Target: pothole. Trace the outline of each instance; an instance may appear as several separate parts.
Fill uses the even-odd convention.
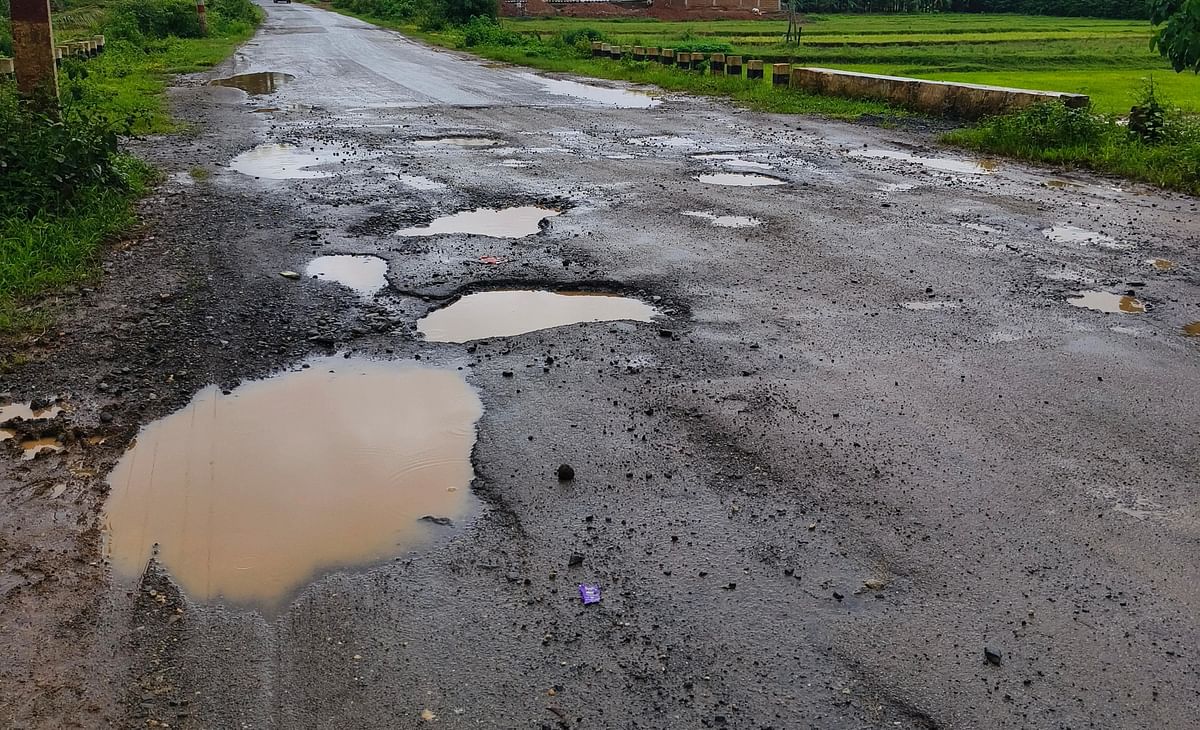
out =
[[[1120,243],[1110,236],[1096,232],[1069,225],[1060,225],[1041,230],[1043,234],[1049,240],[1062,243],[1074,243],[1083,245],[1092,244],[1107,248],[1120,249],[1125,249],[1131,246]]]
[[[216,86],[237,88],[251,95],[264,95],[273,93],[296,78],[290,74],[275,72],[257,72],[232,76],[213,80],[209,82],[209,86]]]
[[[921,311],[955,309],[961,306],[959,302],[944,300],[921,300],[901,303],[901,306],[906,309]]]
[[[359,255],[331,255],[317,257],[308,263],[305,270],[305,275],[327,281],[332,281],[347,287],[364,296],[371,296],[386,286],[387,263],[382,259],[375,256]]]
[[[19,418],[26,420],[52,419],[64,410],[60,406],[52,405],[36,408],[32,408],[32,403],[14,403],[0,407],[0,424],[12,419]]]
[[[340,164],[362,157],[348,148],[328,146],[314,147],[300,147],[296,145],[277,143],[265,143],[238,155],[229,164],[230,169],[252,177],[278,180],[293,179],[315,179],[333,177],[338,172],[313,168]]]
[[[376,563],[423,544],[443,525],[461,520],[474,506],[468,487],[473,477],[470,456],[482,407],[476,393],[454,372],[394,363],[331,357],[310,361],[311,367],[242,385],[227,395],[213,385],[199,392],[186,407],[145,427],[112,471],[105,517],[108,555],[115,572],[132,579],[142,573],[156,543],[159,559],[188,594],[200,600],[222,599],[273,608],[306,583],[329,571]]]
[[[446,185],[440,182],[421,176],[405,174],[392,174],[391,178],[403,185],[414,190],[429,191],[445,189]]]
[[[52,437],[41,438],[28,440],[19,443],[20,447],[23,451],[22,460],[28,461],[33,459],[43,452],[62,452],[65,448],[58,440]]]
[[[765,175],[750,173],[712,173],[696,175],[694,179],[707,184],[726,186],[773,186],[786,185],[786,181]]]
[[[730,167],[739,168],[762,169],[766,170],[773,169],[771,165],[765,163],[743,159],[736,154],[724,153],[705,153],[703,154],[692,155],[693,159],[719,161],[726,166]]]
[[[461,343],[479,339],[511,336],[578,323],[625,320],[650,322],[661,312],[641,300],[608,293],[584,291],[508,290],[474,293],[463,297],[446,307],[432,312],[417,322],[417,328],[428,341]]]
[[[1075,297],[1068,298],[1067,302],[1073,306],[1109,313],[1142,313],[1146,311],[1144,304],[1134,296],[1123,295],[1102,291],[1092,290],[1088,291],[1077,292]]]
[[[404,228],[396,232],[396,236],[423,237],[451,234],[461,234],[478,235],[499,238],[519,238],[538,233],[543,220],[561,214],[559,210],[538,206],[518,206],[506,208],[484,208],[465,211],[435,218],[428,226]]]
[[[534,79],[543,86],[544,91],[552,94],[584,99],[608,106],[620,108],[652,108],[661,105],[661,100],[655,98],[647,92],[597,86],[561,79],[549,78],[528,74],[527,77]]]
[[[680,147],[697,146],[698,144],[695,140],[686,137],[670,135],[659,135],[655,136],[637,137],[627,139],[628,144],[645,147]]]
[[[879,149],[868,149],[864,150],[853,150],[848,154],[852,157],[875,159],[886,159],[921,165],[931,169],[947,172],[963,174],[988,174],[994,172],[998,167],[998,163],[995,159],[966,160],[938,157],[925,157],[899,151]]]
[[[755,227],[761,225],[761,220],[748,216],[718,215],[709,212],[701,211],[685,211],[681,215],[702,219],[707,221],[713,226],[717,227],[734,228]]]
[[[1193,336],[1200,337],[1200,321],[1196,321],[1185,325],[1182,328],[1186,336]]]
[[[442,137],[415,140],[412,144],[422,147],[450,146],[457,147],[491,147],[500,145],[501,141],[496,139],[485,137],[455,136]]]
[[[1165,271],[1173,269],[1175,266],[1174,262],[1166,259],[1158,258],[1145,260],[1145,263],[1160,271]]]

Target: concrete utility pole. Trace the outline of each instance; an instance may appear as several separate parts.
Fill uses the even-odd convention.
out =
[[[49,0],[11,0],[11,30],[13,42],[14,67],[19,94],[29,98],[42,94],[57,101],[58,95],[57,74]]]
[[[197,0],[196,6],[201,34],[205,36],[208,36],[208,31],[205,0]]]

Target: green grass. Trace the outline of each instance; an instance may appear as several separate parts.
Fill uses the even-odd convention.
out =
[[[1144,78],[1152,74],[1163,92],[1182,107],[1200,111],[1200,76],[1173,73],[1163,59],[1149,49],[1150,26],[1141,21],[1002,15],[924,14],[916,15],[809,15],[804,25],[803,42],[798,48],[781,44],[786,21],[681,21],[570,19],[506,19],[503,27],[529,37],[548,36],[589,27],[600,32],[609,43],[677,48],[691,43],[724,42],[733,53],[765,60],[916,77],[1090,94],[1099,112],[1126,113]]]

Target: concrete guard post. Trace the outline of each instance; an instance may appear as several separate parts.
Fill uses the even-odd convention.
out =
[[[591,44],[591,54],[593,58],[602,56],[606,45],[601,42],[597,41],[593,41]]]
[[[631,58],[633,54],[632,46],[621,46],[621,54],[622,58]]]
[[[660,61],[665,65],[672,65],[675,61],[675,49],[665,48],[661,50]]]
[[[747,70],[746,75],[748,79],[764,79],[764,62],[761,60],[749,60],[747,63]]]
[[[790,72],[791,68],[790,64],[782,63],[772,64],[772,86],[787,86],[790,82]]]
[[[49,0],[15,0],[11,5],[10,12],[14,73],[16,77],[18,93],[29,98],[42,93],[55,100],[58,96],[57,69],[55,59]]]
[[[691,58],[690,52],[681,52],[677,51],[675,55],[675,64],[677,68],[684,69],[690,68]]]
[[[634,61],[645,61],[645,48],[641,46],[632,46],[632,56]]]
[[[95,35],[92,39],[95,44],[96,44],[98,52],[103,52],[105,47],[106,41],[104,35]]]
[[[742,77],[742,57],[739,55],[730,55],[725,57],[725,69],[726,75]]]
[[[659,49],[656,47],[651,47],[646,49],[646,60],[650,62],[659,62]]]
[[[797,67],[792,70],[791,79],[792,86],[811,93],[845,97],[881,100],[899,106],[937,115],[950,116],[966,119],[976,119],[1026,107],[1040,102],[1058,101],[1071,108],[1082,108],[1090,102],[1087,95],[1058,92],[1052,92],[886,76],[826,69]]]
[[[623,48],[619,45],[610,45],[611,58],[614,60],[621,60],[623,57]]]
[[[702,53],[691,53],[691,64],[690,68],[695,71],[703,71],[704,67],[705,55]]]
[[[13,59],[6,57],[0,57],[0,77],[8,77],[14,75],[14,68]]]
[[[715,53],[710,56],[710,73],[714,75],[719,75],[724,73],[725,65],[725,54],[721,53]]]

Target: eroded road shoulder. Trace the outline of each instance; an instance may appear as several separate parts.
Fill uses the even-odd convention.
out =
[[[1199,725],[1195,559],[1200,305],[1196,199],[941,152],[905,133],[744,112],[710,101],[497,68],[304,5],[271,6],[265,28],[227,64],[172,91],[176,111],[197,133],[139,142],[139,151],[172,173],[145,205],[146,231],[110,256],[102,283],[75,293],[70,313],[29,352],[30,363],[5,378],[0,425],[0,644],[0,725],[7,727],[774,727],[1190,728]],[[581,602],[580,584],[599,588],[599,602]]]

